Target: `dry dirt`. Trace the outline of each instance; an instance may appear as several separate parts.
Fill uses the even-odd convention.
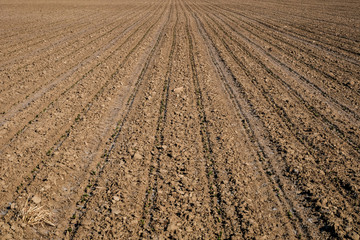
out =
[[[359,1],[281,0],[156,0],[147,1],[113,0],[99,1],[42,0],[18,1],[0,1],[0,239],[303,239],[359,239],[360,229],[360,6]]]

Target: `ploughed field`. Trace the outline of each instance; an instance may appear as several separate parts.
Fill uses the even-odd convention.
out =
[[[0,239],[167,239],[360,239],[360,4],[356,1],[205,0],[99,1],[14,1],[4,0],[0,5]]]

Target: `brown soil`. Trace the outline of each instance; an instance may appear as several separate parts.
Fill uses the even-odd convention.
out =
[[[22,2],[5,0],[0,4],[0,239],[303,239],[360,239],[360,4],[356,1],[312,1],[202,0],[104,1],[34,0]]]

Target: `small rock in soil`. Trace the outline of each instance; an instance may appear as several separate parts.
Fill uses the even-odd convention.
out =
[[[184,89],[184,87],[179,87],[177,88],[176,88],[172,91],[176,93],[181,93]]]
[[[41,198],[39,196],[35,195],[32,199],[32,200],[35,204],[39,204],[41,202]]]
[[[144,157],[138,152],[136,152],[133,157],[133,159],[138,160],[140,160]]]

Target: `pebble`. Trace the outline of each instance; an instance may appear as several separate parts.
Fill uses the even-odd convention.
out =
[[[41,234],[39,235],[45,236],[49,236],[49,231],[45,229],[40,229],[37,231]]]
[[[121,213],[121,210],[115,207],[114,206],[111,210],[113,214],[114,213],[116,215],[117,215]]]
[[[179,87],[177,88],[176,88],[172,91],[176,93],[181,93],[184,89],[184,87]]]
[[[136,152],[133,157],[133,159],[138,160],[142,160],[143,156],[138,152]]]
[[[168,229],[167,230],[171,232],[176,230],[177,228],[175,223],[171,223],[168,227]]]
[[[41,198],[39,196],[35,195],[32,199],[32,200],[35,204],[39,204],[41,202]]]

